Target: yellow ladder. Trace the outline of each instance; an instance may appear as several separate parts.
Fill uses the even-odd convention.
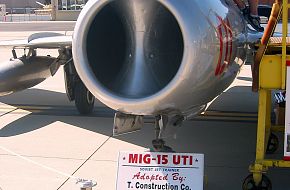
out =
[[[257,91],[259,95],[258,116],[257,133],[256,156],[256,161],[248,168],[252,174],[245,179],[243,185],[243,190],[263,189],[268,190],[272,190],[272,185],[270,179],[264,174],[268,171],[269,167],[290,167],[290,161],[279,160],[265,159],[265,155],[268,142],[274,140],[274,143],[278,143],[278,139],[270,131],[283,131],[285,126],[271,126],[271,106],[272,102],[271,91],[279,89],[284,91],[286,87],[286,60],[290,60],[290,56],[286,55],[288,51],[290,54],[290,39],[287,35],[288,31],[288,10],[290,7],[287,0],[283,0],[283,4],[280,0],[276,0],[273,6],[271,16],[258,50],[255,56],[255,59],[253,67],[253,91]],[[282,14],[282,21],[283,33],[282,37],[271,37],[276,27],[278,20]]]

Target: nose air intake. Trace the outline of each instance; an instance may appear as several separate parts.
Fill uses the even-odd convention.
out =
[[[95,97],[107,106],[117,111],[135,115],[159,115],[165,113],[176,113],[185,115],[192,113],[221,93],[234,79],[245,58],[246,28],[240,14],[233,7],[233,3],[226,4],[222,1],[206,1],[186,0],[182,1],[176,0],[99,0],[97,1],[88,1],[79,17],[74,31],[72,47],[75,66],[80,78]],[[224,70],[217,76],[214,72],[222,65]],[[229,48],[221,48],[223,45]],[[219,34],[219,27],[222,31]]]
[[[174,15],[163,5],[155,0],[116,0],[107,4],[98,12],[96,12],[87,33],[85,37],[86,45],[86,54],[89,65],[97,80],[101,85],[115,96],[130,99],[136,99],[145,98],[159,92],[174,78],[181,64],[183,56],[184,45],[182,33],[178,23]]]

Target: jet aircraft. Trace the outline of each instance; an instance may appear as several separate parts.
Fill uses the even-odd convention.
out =
[[[241,12],[233,0],[188,0],[184,1],[176,0],[90,0],[85,6],[78,19],[72,36],[66,36],[56,33],[39,33],[31,35],[27,40],[0,42],[0,46],[12,49],[13,57],[10,61],[0,64],[0,95],[6,95],[21,90],[29,88],[43,81],[48,77],[55,74],[60,66],[64,65],[65,84],[68,97],[71,101],[75,100],[76,105],[81,113],[88,113],[92,111],[95,97],[104,104],[116,111],[114,129],[115,134],[132,131],[143,126],[143,116],[155,116],[156,138],[152,143],[157,150],[166,147],[162,139],[165,128],[180,126],[183,121],[202,112],[208,103],[223,92],[234,80],[245,62],[251,44],[258,41],[262,34],[254,31],[249,28]],[[59,49],[59,57],[36,56],[39,48],[50,49]],[[15,52],[15,48],[28,49],[28,54],[18,57]]]

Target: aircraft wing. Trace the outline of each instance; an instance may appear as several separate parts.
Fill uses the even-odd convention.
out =
[[[38,48],[49,49],[56,49],[58,48],[72,46],[72,36],[68,36],[60,33],[47,32],[43,32],[41,33],[37,33],[33,34],[26,39],[22,40],[14,40],[0,41],[0,47],[3,48],[29,48],[34,49]]]

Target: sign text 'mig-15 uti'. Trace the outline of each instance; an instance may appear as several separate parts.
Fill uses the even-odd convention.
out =
[[[148,190],[154,189],[159,190],[203,190],[204,163],[204,154],[178,153],[169,153],[147,152],[120,152],[119,154],[118,167],[117,190],[143,190],[141,189]]]

